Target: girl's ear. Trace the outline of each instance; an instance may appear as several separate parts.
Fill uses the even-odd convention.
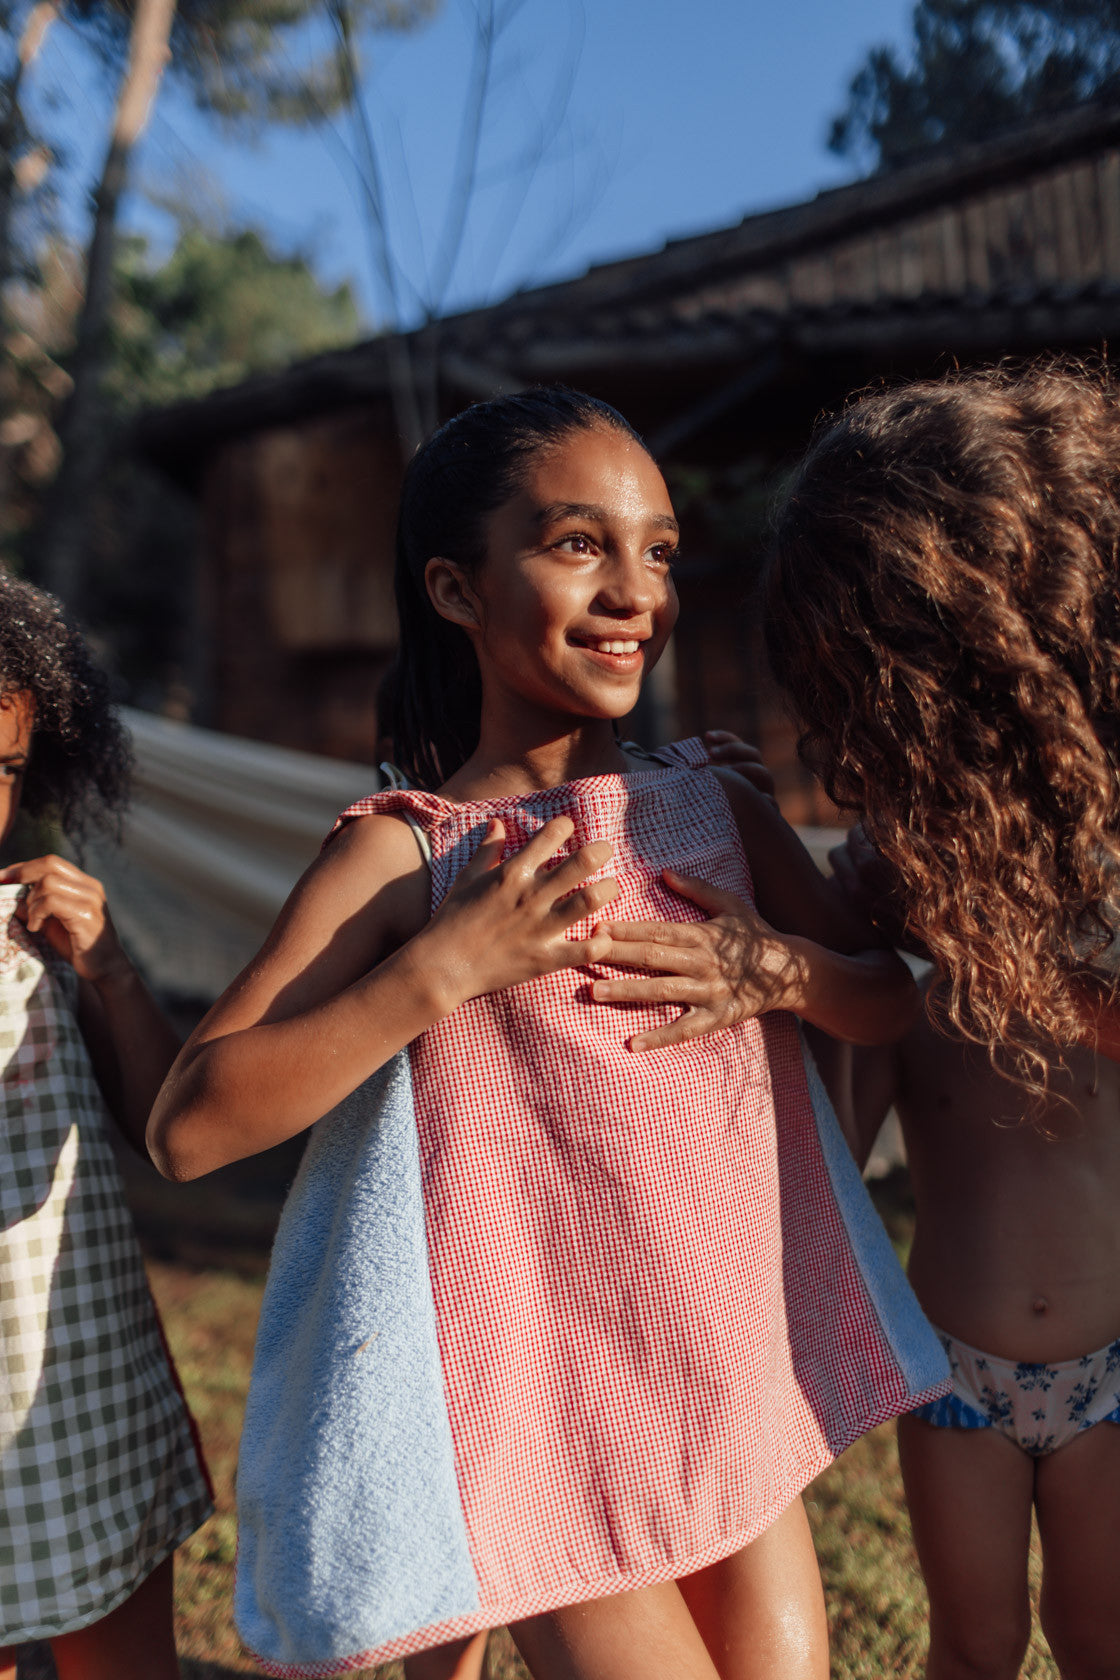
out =
[[[425,583],[429,597],[436,611],[441,617],[470,631],[481,628],[477,605],[477,599],[463,567],[453,561],[439,557],[428,560],[425,570]]]

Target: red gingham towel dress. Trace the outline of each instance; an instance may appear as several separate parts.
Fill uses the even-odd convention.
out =
[[[428,1276],[469,1574],[460,1612],[413,1619],[341,1665],[272,1660],[271,1672],[308,1675],[398,1657],[481,1627],[685,1574],[722,1558],[755,1538],[832,1458],[869,1427],[944,1387],[944,1360],[901,1275],[804,1053],[796,1019],[777,1012],[702,1039],[638,1055],[625,1047],[630,1036],[676,1015],[668,1006],[620,1009],[593,1004],[588,982],[604,970],[568,969],[465,1004],[410,1046]],[[357,803],[342,817],[407,812],[431,839],[434,907],[480,843],[490,817],[503,819],[509,850],[520,848],[549,818],[566,813],[576,825],[567,850],[607,838],[620,891],[611,920],[703,920],[702,912],[663,886],[667,864],[751,900],[751,878],[730,809],[699,741],[669,749],[670,766],[591,778],[523,796],[460,805],[422,792],[391,791]],[[407,1590],[425,1566],[422,1535],[414,1559],[400,1561]]]

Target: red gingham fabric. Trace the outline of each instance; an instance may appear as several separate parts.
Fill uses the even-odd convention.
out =
[[[589,978],[614,971],[569,969],[464,1005],[411,1047],[432,1283],[462,1503],[479,1586],[479,1613],[415,1632],[353,1663],[387,1661],[479,1628],[687,1573],[727,1555],[756,1537],[835,1455],[872,1425],[914,1403],[862,1283],[821,1155],[794,1020],[780,1013],[710,1037],[639,1056],[625,1048],[630,1036],[677,1013],[667,1006],[615,1010],[588,1001]],[[665,889],[659,875],[666,864],[751,899],[750,875],[730,810],[699,741],[675,748],[672,767],[589,779],[520,797],[460,805],[412,790],[373,795],[343,815],[406,811],[429,833],[435,906],[479,844],[489,817],[500,816],[512,851],[559,813],[576,822],[567,850],[608,838],[621,894],[608,911],[612,920],[703,920],[703,912]],[[269,1671],[308,1675],[340,1671],[326,1666]]]

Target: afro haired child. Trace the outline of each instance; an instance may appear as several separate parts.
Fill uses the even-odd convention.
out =
[[[147,1680],[174,1680],[178,1673],[172,1624],[172,1552],[209,1514],[209,1490],[188,1417],[168,1362],[105,1125],[105,1108],[140,1150],[150,1103],[178,1047],[175,1036],[118,942],[100,883],[61,856],[44,854],[0,868],[0,1050],[6,1153],[0,1188],[0,1680],[15,1676],[15,1646],[29,1640],[50,1640],[60,1680],[99,1680],[143,1674]],[[19,810],[52,823],[73,841],[121,811],[127,799],[130,763],[127,739],[110,703],[108,683],[53,597],[0,574],[0,843],[9,840]]]

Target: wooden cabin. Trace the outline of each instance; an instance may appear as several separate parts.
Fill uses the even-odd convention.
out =
[[[865,384],[1046,351],[1099,355],[1120,327],[1120,107],[1093,106],[960,151],[666,246],[438,323],[408,340],[410,352],[435,370],[439,411],[447,416],[469,400],[539,381],[561,380],[613,401],[651,442],[683,514],[682,613],[672,652],[635,727],[648,739],[724,724],[757,739],[779,772],[783,804],[792,820],[828,822],[833,813],[795,759],[792,729],[766,677],[749,595],[765,543],[765,508],[782,473],[799,455],[815,416]],[[137,437],[144,454],[196,488],[204,509],[205,620],[211,634],[208,721],[235,733],[351,759],[375,756],[377,686],[394,649],[391,536],[401,457],[393,426],[385,339],[375,339],[145,418]]]

